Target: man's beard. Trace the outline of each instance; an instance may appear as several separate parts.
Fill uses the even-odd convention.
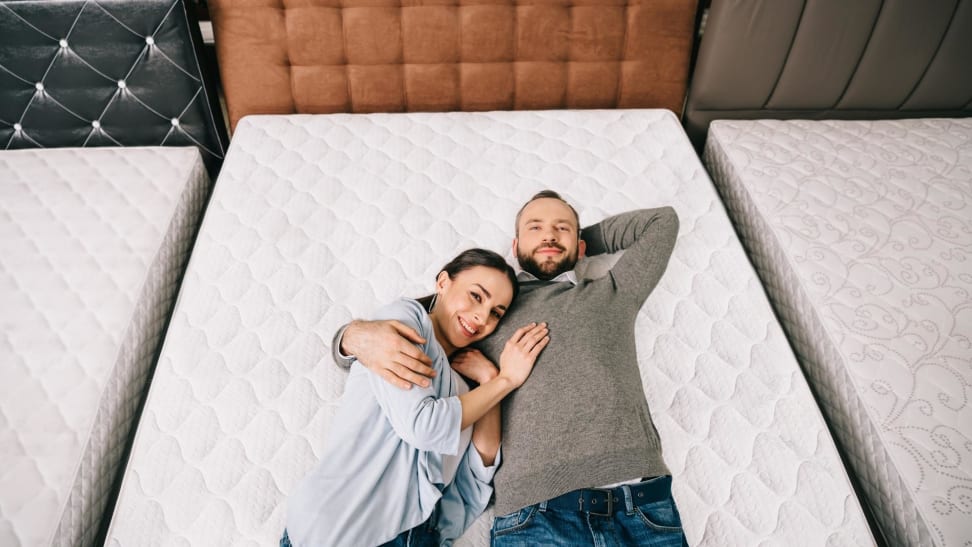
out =
[[[553,247],[563,251],[566,249],[558,244],[552,245],[544,245],[536,247],[531,253],[524,253],[517,249],[517,259],[522,269],[542,280],[551,280],[563,273],[572,270],[576,264],[578,259],[577,250],[571,255],[567,255],[559,262],[545,260],[541,265],[534,257],[535,253],[541,249]]]

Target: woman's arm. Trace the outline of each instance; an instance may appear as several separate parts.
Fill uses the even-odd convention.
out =
[[[517,330],[507,342],[501,355],[499,373],[493,378],[467,393],[459,396],[462,407],[461,429],[471,426],[482,418],[507,395],[522,384],[530,374],[537,356],[549,342],[548,330],[545,323],[532,323]]]
[[[471,441],[479,454],[484,465],[488,467],[493,465],[497,456],[501,442],[501,405],[497,404],[484,415],[480,420],[475,423]]]
[[[507,343],[501,358],[501,370],[496,377],[462,396],[441,398],[431,386],[400,390],[371,372],[366,375],[377,402],[397,435],[417,448],[444,454],[456,454],[460,431],[474,424],[514,389],[523,383],[532,369],[534,359],[547,344],[546,325],[531,324],[518,330]],[[383,309],[379,314],[380,319],[396,319],[426,337],[433,336],[431,327],[422,327],[420,306],[413,301],[403,300]]]
[[[484,465],[488,467],[494,464],[501,442],[501,404],[495,405],[481,418],[473,425],[472,443],[480,456]],[[478,350],[470,349],[454,355],[450,363],[453,369],[466,378],[479,384],[487,383],[499,374],[497,367]]]

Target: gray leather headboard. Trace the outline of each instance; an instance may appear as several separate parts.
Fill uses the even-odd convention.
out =
[[[198,25],[190,19],[182,0],[57,0],[0,0],[0,148],[174,145],[197,145],[213,178],[221,164],[227,141],[225,126],[213,88],[202,67],[201,40]]]
[[[715,119],[801,118],[871,119],[917,117],[966,117],[972,115],[972,0],[713,0],[705,27],[683,117],[688,133],[697,147],[702,145],[709,122]]]

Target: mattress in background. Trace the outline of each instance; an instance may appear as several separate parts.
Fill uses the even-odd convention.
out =
[[[847,453],[885,535],[892,545],[966,546],[972,537],[972,299],[972,118],[880,121],[714,121],[706,148],[706,162],[748,247],[839,441]]]
[[[0,428],[0,545],[89,545],[94,541],[144,394],[208,190],[208,178],[196,148],[89,148],[0,151]]]
[[[869,545],[872,539],[834,445],[760,285],[712,185],[673,113],[660,110],[571,111],[246,117],[238,127],[207,212],[149,394],[108,537],[108,545],[271,545],[283,534],[288,493],[318,459],[346,377],[331,361],[329,344],[336,328],[402,295],[422,296],[432,288],[437,270],[462,249],[479,246],[507,253],[512,240],[515,214],[524,201],[542,188],[555,188],[578,207],[583,225],[632,208],[674,205],[680,216],[681,232],[668,270],[640,313],[636,326],[642,379],[664,447],[689,542],[694,545]],[[488,545],[491,513],[487,512],[460,541],[459,545]],[[608,264],[592,258],[586,273],[594,276]]]

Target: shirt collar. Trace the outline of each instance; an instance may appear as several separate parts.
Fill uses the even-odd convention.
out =
[[[549,281],[554,282],[569,282],[573,285],[577,285],[577,278],[575,270],[570,270],[560,274]],[[517,278],[519,282],[538,281],[539,279],[529,272],[521,270],[517,273]]]

